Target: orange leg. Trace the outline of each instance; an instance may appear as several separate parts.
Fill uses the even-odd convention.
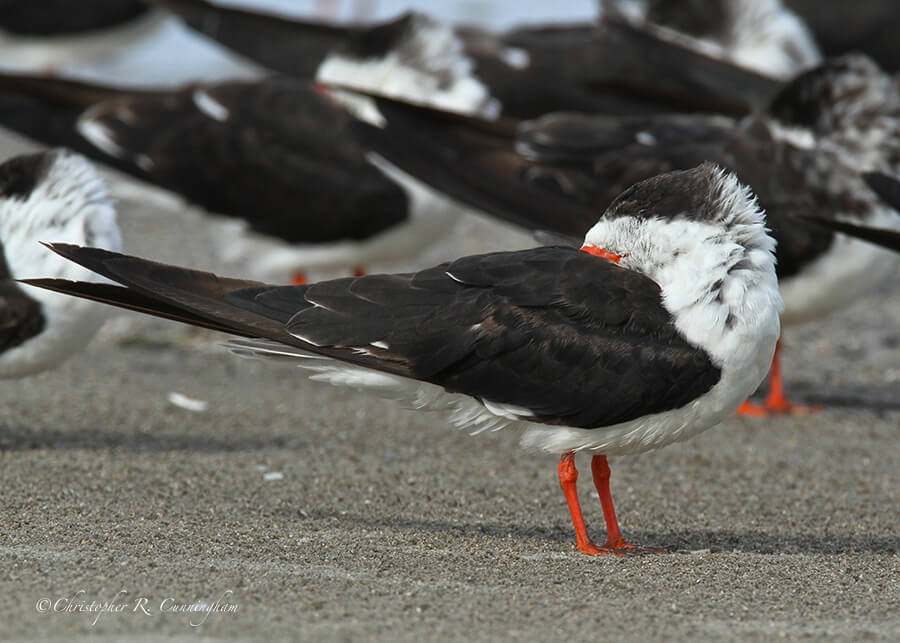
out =
[[[607,526],[607,541],[603,547],[599,547],[588,537],[577,494],[576,486],[578,474],[574,461],[574,454],[570,452],[561,457],[558,469],[561,486],[566,497],[576,534],[576,544],[579,550],[590,555],[600,555],[611,554],[621,556],[631,553],[659,553],[664,550],[647,548],[631,545],[625,542],[620,533],[609,488],[610,471],[606,457],[601,454],[593,457],[591,467],[595,485],[599,494]]]
[[[661,549],[638,546],[627,543],[622,537],[618,524],[612,499],[609,484],[611,472],[605,455],[594,455],[591,464],[594,483],[600,499],[607,527],[607,540],[603,549],[609,552],[621,554],[626,552],[633,553],[662,553],[666,550]]]
[[[305,272],[297,270],[299,271],[294,272],[292,277],[291,284],[294,285],[303,285],[307,284],[307,276]]]
[[[769,390],[762,406],[746,400],[737,410],[738,414],[750,417],[765,417],[776,414],[801,414],[821,411],[820,407],[812,407],[792,402],[785,396],[779,356],[781,339],[778,340],[773,358],[769,376]]]
[[[357,277],[361,277],[366,275],[366,273],[365,269],[361,266],[356,266],[352,272],[352,276]]]
[[[574,461],[574,453],[570,452],[562,455],[558,467],[558,472],[561,486],[565,495],[573,523],[576,535],[576,544],[579,550],[587,554],[596,555],[603,552],[592,542],[587,533],[577,494],[577,485],[578,473]]]

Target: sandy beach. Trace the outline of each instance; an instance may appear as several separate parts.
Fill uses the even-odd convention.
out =
[[[826,408],[819,414],[758,420],[734,417],[696,439],[637,457],[611,459],[613,492],[625,537],[671,553],[622,559],[579,555],[556,475],[556,457],[519,450],[517,434],[503,432],[471,437],[450,428],[437,416],[414,413],[383,400],[310,382],[294,367],[238,358],[220,347],[224,337],[132,315],[117,316],[88,348],[56,371],[2,384],[0,480],[0,638],[8,640],[289,640],[317,641],[528,640],[899,640],[900,631],[900,280],[883,286],[838,315],[785,333],[785,376],[790,393]],[[208,241],[215,232],[198,216],[136,197],[119,202],[127,251],[240,276],[240,270],[221,264]],[[527,237],[471,219],[432,258],[526,243]],[[585,472],[581,496],[590,531],[600,540],[603,518]]]

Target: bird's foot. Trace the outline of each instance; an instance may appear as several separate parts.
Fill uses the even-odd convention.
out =
[[[621,539],[614,543],[607,542],[601,547],[590,541],[578,544],[578,549],[584,553],[591,555],[611,555],[619,557],[633,556],[649,554],[659,554],[666,553],[666,549],[657,548],[653,548],[630,544]]]

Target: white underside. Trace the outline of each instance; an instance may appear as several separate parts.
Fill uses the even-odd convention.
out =
[[[842,234],[837,234],[833,243],[826,253],[793,277],[781,280],[780,287],[785,304],[782,322],[786,325],[800,324],[822,317],[845,307],[874,288],[888,278],[897,275],[900,258],[897,253],[867,242],[854,239]],[[900,231],[900,215],[887,207],[878,207],[874,216],[864,222],[869,226]]]

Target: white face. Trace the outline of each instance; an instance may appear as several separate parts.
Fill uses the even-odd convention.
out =
[[[729,336],[735,336],[736,324],[746,321],[755,325],[756,311],[773,310],[777,326],[777,314],[783,306],[779,295],[775,272],[774,239],[766,233],[763,216],[752,193],[738,182],[733,174],[705,165],[705,170],[715,172],[704,204],[709,205],[703,219],[676,213],[656,214],[650,211],[627,213],[623,207],[611,216],[603,216],[586,235],[585,244],[604,249],[621,256],[619,265],[643,274],[661,286],[663,304],[676,320],[676,324],[689,340],[708,346],[713,354],[728,355],[731,349]],[[672,189],[685,189],[685,186],[672,185]]]

